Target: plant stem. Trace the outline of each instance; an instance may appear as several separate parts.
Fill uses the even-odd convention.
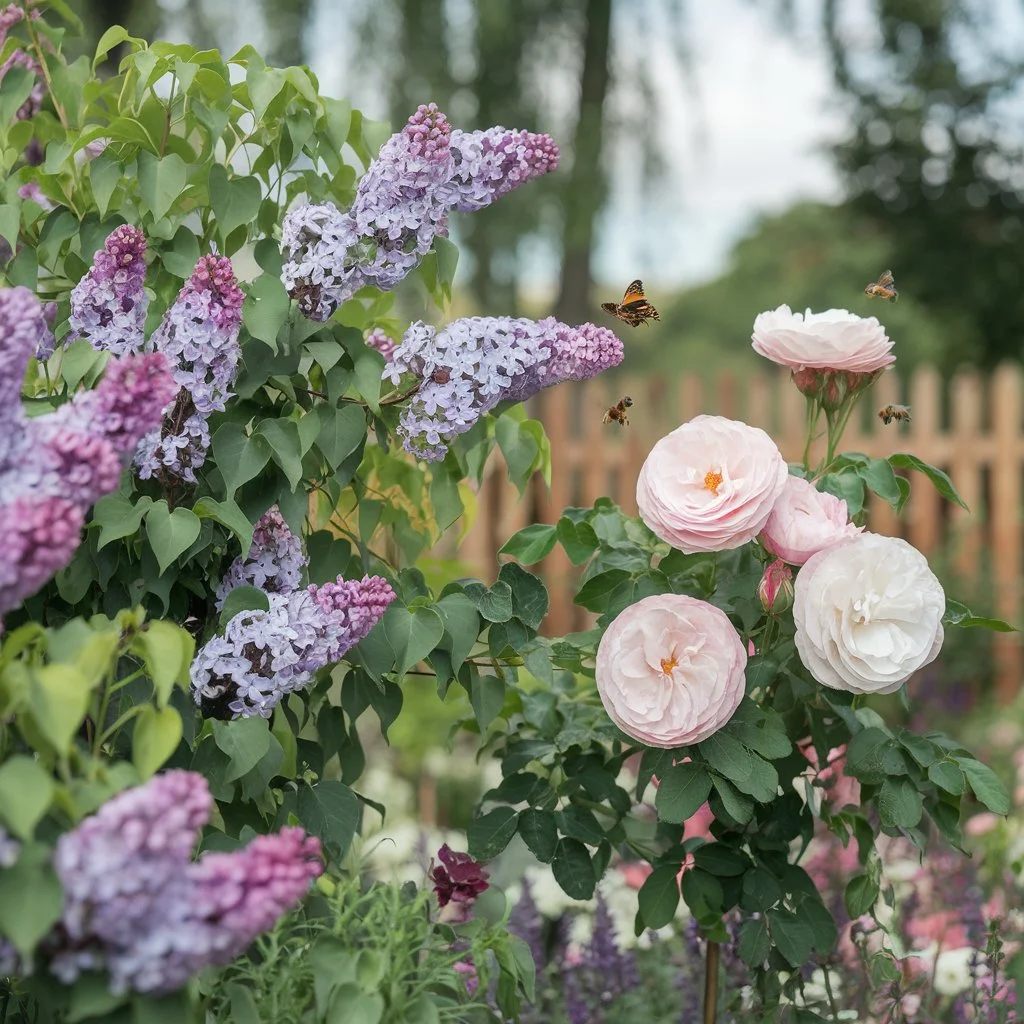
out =
[[[705,973],[705,985],[703,1015],[702,1020],[704,1024],[716,1024],[717,1016],[719,946],[718,942],[709,940],[707,943]]]
[[[807,398],[807,417],[805,446],[803,454],[803,465],[806,472],[810,472],[810,451],[814,436],[814,432],[821,412],[821,408],[817,400],[812,398]]]

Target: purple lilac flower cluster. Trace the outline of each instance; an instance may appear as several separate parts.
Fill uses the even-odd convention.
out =
[[[238,556],[232,563],[219,585],[216,594],[216,606],[220,610],[229,592],[236,587],[246,585],[261,589],[268,593],[289,593],[298,589],[306,562],[302,552],[301,541],[290,529],[275,505],[261,516],[255,526],[251,545],[247,557]]]
[[[399,426],[406,450],[427,461],[442,460],[452,439],[467,431],[502,400],[524,401],[544,388],[569,380],[583,381],[622,361],[624,347],[613,331],[590,324],[572,328],[552,318],[539,321],[506,317],[489,318],[473,317],[454,321],[440,331],[422,321],[412,324],[393,353],[384,373],[396,385],[404,372],[415,375],[423,382],[403,411]]]
[[[82,392],[54,412],[28,419],[19,399],[27,364],[48,330],[43,308],[31,292],[20,287],[0,291],[0,534],[7,539],[0,556],[0,615],[14,607],[69,561],[78,544],[85,512],[99,497],[117,488],[124,456],[130,452],[142,436],[160,421],[161,411],[175,392],[173,380],[164,355],[127,356],[110,361],[104,376],[95,390]]]
[[[144,289],[146,241],[141,231],[129,225],[122,225],[114,230],[106,239],[102,250],[96,254],[92,268],[72,290],[69,341],[86,338],[94,348],[120,355],[140,351],[145,342],[144,331],[148,302]]]
[[[192,697],[207,718],[268,717],[286,694],[307,688],[321,668],[336,662],[369,633],[396,595],[382,577],[366,576],[361,580],[342,580],[301,588],[297,587],[306,563],[296,539],[274,508],[259,520],[248,558],[235,560],[217,591],[220,604],[233,587],[247,582],[267,590],[269,608],[241,611],[228,621],[223,636],[215,636],[199,650],[190,668]]]
[[[240,353],[238,337],[242,319],[243,294],[238,286],[229,258],[207,255],[202,257],[150,341],[175,367],[175,379],[180,389],[160,428],[150,433],[141,443],[134,459],[141,479],[155,478],[196,483],[196,471],[204,464],[210,441],[208,418],[214,412],[223,411],[236,375]]]
[[[41,78],[41,69],[37,60],[27,52],[19,47],[14,50],[0,66],[0,81],[12,67],[24,67],[37,76],[31,92],[15,115],[16,120],[28,120],[36,114],[41,107],[44,95],[44,90]],[[0,48],[4,44],[11,29],[25,19],[25,10],[17,4],[11,3],[0,11]],[[30,16],[35,19],[40,15],[35,10]]]
[[[110,974],[110,992],[168,993],[180,988],[204,966],[229,962],[299,900],[322,869],[319,840],[294,827],[256,838],[246,848],[230,853],[207,852],[195,863],[190,858],[201,828],[209,819],[213,803],[205,779],[197,773],[177,770],[165,773],[106,802],[98,812],[58,839],[53,862],[65,894],[61,921],[41,947],[50,957],[50,969],[65,985],[74,982],[83,971],[104,970]]]
[[[287,214],[282,229],[282,249],[286,258],[282,280],[306,317],[323,322],[362,286],[373,285],[385,291],[394,288],[423,258],[437,235],[447,236],[447,216],[452,209],[477,210],[532,178],[556,168],[559,151],[549,136],[495,127],[485,132],[464,133],[453,129],[435,104],[421,105],[403,128],[386,142],[360,182],[352,208],[343,214],[332,203],[304,204]]]

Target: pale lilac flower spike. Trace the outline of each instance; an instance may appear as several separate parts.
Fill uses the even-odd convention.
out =
[[[148,302],[144,287],[146,242],[141,230],[129,225],[122,225],[114,230],[105,240],[103,249],[96,253],[92,268],[72,290],[69,341],[86,338],[94,348],[119,355],[140,351],[145,343],[144,331]]]
[[[223,411],[236,376],[240,353],[238,337],[242,319],[243,296],[228,258],[214,255],[201,256],[193,272],[152,337],[151,343],[173,363],[179,392],[160,429],[152,432],[140,443],[134,459],[141,479],[155,477],[169,481],[180,480],[195,484],[197,470],[203,466],[211,440],[207,421],[213,412]]]
[[[397,385],[405,372],[419,377],[423,384],[407,403],[397,428],[407,451],[429,462],[443,459],[450,443],[503,400],[523,402],[542,389],[568,380],[583,381],[622,361],[623,345],[613,331],[590,324],[572,327],[550,318],[540,321],[504,317],[488,318],[474,317],[454,321],[440,331],[422,322],[412,324],[395,350],[383,374]]]
[[[65,895],[60,925],[43,941],[53,974],[69,985],[85,971],[108,971],[112,993],[168,993],[180,988],[205,966],[228,963],[306,894],[311,880],[322,872],[320,841],[295,827],[255,838],[247,847],[230,853],[210,852],[191,860],[201,827],[208,822],[213,804],[206,780],[196,772],[172,770],[117,795],[57,842],[53,863]]]
[[[438,235],[447,236],[447,216],[452,209],[473,210],[482,208],[523,183],[557,167],[558,151],[550,136],[496,127],[484,132],[465,133],[453,129],[435,104],[421,105],[403,128],[386,142],[360,182],[351,211],[343,213],[330,203],[299,206],[286,216],[282,229],[282,249],[286,258],[282,280],[306,317],[323,322],[362,286],[372,285],[386,291],[393,288],[419,263]]]
[[[276,505],[261,516],[254,529],[251,547],[245,559],[239,556],[233,561],[216,592],[216,608],[220,609],[231,590],[242,585],[252,586],[270,593],[289,593],[298,589],[306,560],[303,555],[300,540],[286,524]]]

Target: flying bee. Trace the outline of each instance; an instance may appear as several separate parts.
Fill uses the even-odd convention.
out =
[[[901,422],[911,422],[911,417],[910,408],[906,406],[895,404],[889,404],[878,412],[879,417],[886,426],[893,421]]]
[[[650,319],[660,320],[660,315],[650,302],[646,299],[642,281],[638,279],[629,284],[626,290],[621,303],[607,302],[601,304],[602,309],[634,328]]]
[[[880,297],[888,300],[892,302],[896,302],[898,298],[898,292],[894,285],[894,279],[891,270],[886,270],[877,281],[866,286],[864,290],[866,295],[870,297]]]
[[[629,425],[629,420],[626,414],[626,410],[633,406],[633,400],[628,396],[624,396],[619,402],[608,408],[603,417],[603,424],[616,423],[623,427]]]

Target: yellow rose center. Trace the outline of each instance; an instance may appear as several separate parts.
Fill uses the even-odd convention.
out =
[[[717,497],[719,487],[723,481],[723,475],[718,471],[710,471],[705,474],[704,481],[704,487]]]
[[[661,668],[664,675],[671,676],[673,671],[678,665],[679,663],[674,651],[669,657],[661,659]]]

